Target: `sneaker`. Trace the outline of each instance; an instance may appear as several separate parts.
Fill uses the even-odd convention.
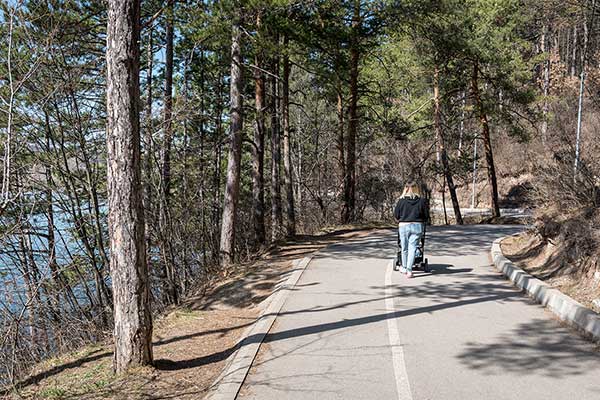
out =
[[[396,263],[393,268],[395,272],[396,271],[399,271],[400,269],[400,268]]]
[[[409,279],[413,277],[413,275],[412,271],[411,271],[407,273],[407,278],[409,278]]]
[[[406,268],[402,267],[401,266],[400,271],[401,273],[406,274],[407,271]]]

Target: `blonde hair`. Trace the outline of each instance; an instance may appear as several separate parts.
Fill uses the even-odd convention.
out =
[[[401,198],[414,198],[421,197],[421,189],[419,185],[417,183],[413,182],[408,182],[404,187],[403,192],[401,196]]]

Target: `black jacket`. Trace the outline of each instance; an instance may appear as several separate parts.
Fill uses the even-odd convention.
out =
[[[401,198],[396,205],[394,212],[394,216],[398,222],[418,222],[427,223],[429,220],[429,214],[428,205],[426,199],[421,197],[417,197],[415,198]]]

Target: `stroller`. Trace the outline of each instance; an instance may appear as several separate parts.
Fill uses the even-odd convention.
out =
[[[427,273],[431,271],[430,270],[427,258],[424,258],[424,250],[426,233],[426,229],[427,223],[423,223],[423,234],[419,243],[416,251],[413,269],[417,270],[421,270]],[[397,234],[397,239],[398,249],[397,254],[394,260],[394,265],[400,268],[402,267],[402,250],[399,232],[396,228]]]

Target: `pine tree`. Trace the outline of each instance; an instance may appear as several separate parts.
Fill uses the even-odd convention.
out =
[[[141,169],[140,162],[139,85],[140,52],[139,47],[140,23],[140,4],[138,0],[109,0],[106,59],[107,63],[107,93],[108,195],[111,260],[111,271],[114,299],[114,369],[120,374],[134,366],[152,364],[152,324],[149,283],[145,249],[144,216],[142,205]]]

